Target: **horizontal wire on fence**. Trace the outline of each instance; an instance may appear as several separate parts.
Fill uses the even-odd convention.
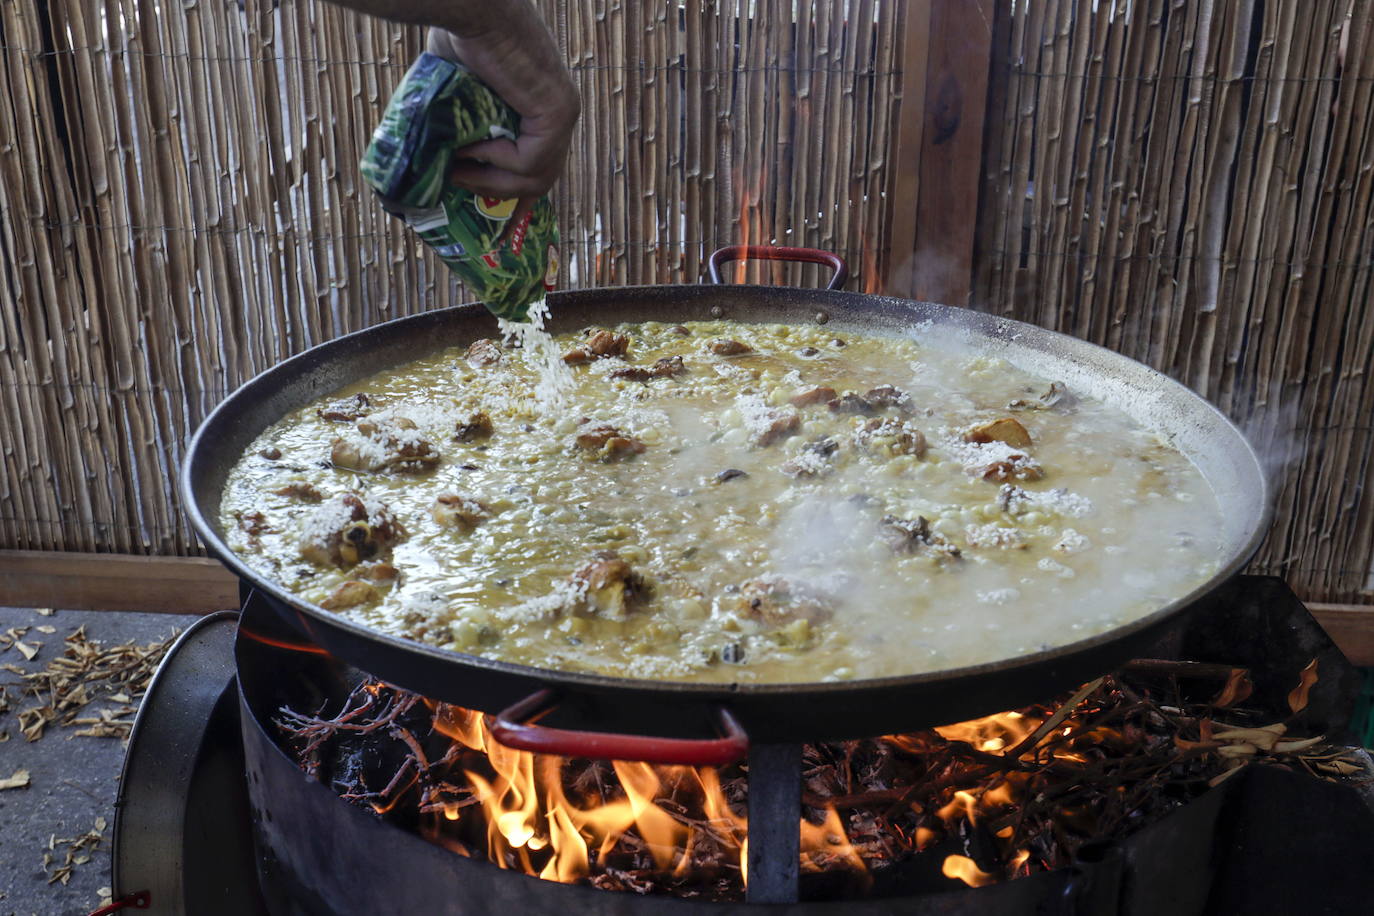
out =
[[[193,533],[189,522],[183,526],[170,526],[157,523],[140,524],[110,522],[99,520],[87,520],[80,523],[77,527],[81,530],[120,530],[143,534],[151,534],[161,537],[183,536]],[[28,517],[0,515],[0,522],[40,525],[66,530],[70,530],[75,519],[57,520],[36,517],[32,518]]]
[[[1183,82],[1196,82],[1219,85],[1231,85],[1244,83],[1273,84],[1363,83],[1374,82],[1374,77],[1346,74],[1335,76],[1280,76],[1253,74],[1234,76],[1179,74],[1155,74],[1135,76],[1117,74],[1052,72],[1026,70],[1014,65],[1004,65],[1000,67],[1011,75],[1049,79],[1080,80],[1084,81],[1099,80],[1104,82],[1149,84]]]
[[[299,242],[313,244],[370,239],[393,239],[393,231],[399,232],[405,229],[398,223],[395,230],[361,233],[319,236],[300,235],[293,227],[278,229],[259,226],[219,227],[119,224],[99,224],[82,221],[57,221],[35,216],[28,220],[49,230],[84,229],[105,232],[156,233],[180,233],[233,236],[248,233],[264,238],[293,238]],[[605,253],[623,249],[650,250],[691,246],[704,249],[731,243],[725,241],[700,239],[628,241],[606,242],[596,239],[581,239],[563,238],[559,245],[587,247],[601,246]],[[890,252],[890,246],[845,246],[826,250],[839,254],[876,254]],[[782,232],[795,231],[789,227],[780,227]],[[0,219],[8,214],[0,209]]]
[[[1096,260],[1106,259],[1111,263],[1130,261],[1184,261],[1192,263],[1218,263],[1223,265],[1280,266],[1289,268],[1312,269],[1346,268],[1363,269],[1374,268],[1374,254],[1368,260],[1354,261],[1331,261],[1313,262],[1286,260],[1277,256],[1268,258],[1234,258],[1225,256],[1168,254],[1164,253],[1134,254],[1054,250],[1017,250],[989,249],[983,253],[1005,257],[1020,256],[1042,258],[1057,258]],[[1011,271],[1025,269],[1008,263],[1003,269]]]
[[[412,62],[398,61],[388,57],[373,59],[346,59],[283,55],[258,56],[196,55],[185,52],[155,52],[132,48],[110,48],[99,46],[39,50],[10,45],[0,44],[0,50],[38,59],[80,54],[138,57],[205,63],[296,63],[315,64],[323,67],[363,65],[399,70],[408,70]],[[687,74],[782,73],[822,74],[887,78],[905,75],[902,69],[880,70],[876,68],[795,66],[779,64],[762,66],[696,67],[674,61],[664,64],[652,64],[642,61],[638,63],[614,64],[568,63],[569,71],[641,73],[646,72],[675,72]]]

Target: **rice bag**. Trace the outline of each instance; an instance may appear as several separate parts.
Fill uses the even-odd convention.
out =
[[[513,321],[526,321],[529,306],[557,283],[559,234],[550,198],[543,196],[504,242],[499,242],[518,201],[488,198],[455,186],[446,180],[458,150],[477,141],[501,137],[515,139],[520,117],[473,74],[455,62],[424,52],[414,63],[391,98],[361,162],[362,176],[379,196],[384,209],[408,223],[495,316]]]

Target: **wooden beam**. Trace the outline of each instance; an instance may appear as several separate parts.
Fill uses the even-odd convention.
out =
[[[1311,614],[1326,631],[1352,664],[1362,667],[1374,667],[1374,605],[1359,605],[1312,603],[1307,606]]]
[[[216,561],[207,559],[147,557],[123,555],[10,550],[0,552],[0,605],[26,607],[179,613],[202,613],[239,607],[237,578]]]
[[[921,172],[920,164],[929,51],[931,0],[908,0],[902,33],[900,109],[888,159],[891,178],[889,188],[886,238],[888,250],[884,270],[883,292],[888,295],[910,298],[914,293],[912,268],[916,239]]]
[[[967,307],[972,287],[974,244],[982,166],[985,116],[995,13],[993,0],[932,0],[924,118],[920,154],[919,197],[911,267],[913,298]]]

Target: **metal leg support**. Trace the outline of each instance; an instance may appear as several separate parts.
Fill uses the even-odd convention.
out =
[[[748,759],[748,848],[747,901],[751,903],[797,903],[800,845],[801,787],[802,746],[798,744],[752,744]]]

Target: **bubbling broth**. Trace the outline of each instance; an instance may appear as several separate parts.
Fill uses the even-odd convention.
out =
[[[462,652],[541,667],[642,678],[721,682],[802,682],[905,675],[998,660],[1078,640],[1145,615],[1207,581],[1222,562],[1220,511],[1202,476],[1178,450],[1120,410],[998,360],[943,345],[930,325],[900,339],[812,327],[713,322],[627,324],[554,338],[570,374],[550,400],[546,348],[482,339],[368,378],[285,417],[259,436],[228,476],[219,519],[230,544],[252,567],[309,602],[378,630]]]

